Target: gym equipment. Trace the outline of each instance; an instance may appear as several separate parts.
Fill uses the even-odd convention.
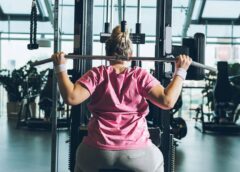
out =
[[[51,120],[46,120],[40,117],[33,117],[32,107],[31,106],[31,102],[28,100],[32,97],[30,97],[22,99],[21,103],[20,110],[18,113],[18,118],[16,126],[17,130],[18,129],[22,127],[26,127],[30,129],[36,129],[47,130],[51,130]],[[70,120],[69,115],[67,111],[67,118],[59,118],[57,119],[58,123],[57,124],[57,128],[69,128],[70,125],[69,118]],[[62,108],[60,105],[58,108],[58,112],[59,111],[65,112],[65,108]]]
[[[37,43],[36,39],[37,35],[36,37],[37,31],[37,4],[36,0],[33,0],[32,3],[31,13],[30,28],[30,44],[27,45],[27,46],[29,50],[38,49],[39,45]]]
[[[110,29],[109,16],[108,18],[109,12],[109,0],[107,0],[106,3],[106,22],[104,24],[104,32],[101,32],[100,35],[100,41],[101,43],[105,43],[110,37],[111,36]],[[111,14],[110,18],[112,19],[112,11]],[[112,0],[111,1],[111,6],[112,4]]]
[[[176,118],[172,118],[171,123],[171,132],[174,136],[174,138],[180,139],[184,138],[187,134],[187,125],[184,119],[180,117],[174,117]]]
[[[139,45],[140,44],[145,44],[145,34],[143,33],[141,33],[141,25],[140,21],[141,15],[140,17],[141,13],[141,0],[138,0],[137,7],[137,22],[135,28],[135,33],[131,33],[130,36],[131,39],[134,45],[135,43],[137,46],[136,48],[137,52],[136,50],[136,55],[139,56],[139,50],[140,52]]]
[[[135,33],[130,33],[130,38],[133,44],[137,44],[137,57],[138,55],[139,44],[145,44],[145,34],[143,33],[141,33],[141,25],[140,21],[141,7],[141,0],[138,0],[137,11],[137,18],[136,29]],[[101,43],[105,43],[110,37],[111,36],[110,29],[110,24],[112,24],[107,21],[109,21],[108,17],[109,9],[109,0],[107,0],[106,3],[106,21],[104,24],[104,32],[101,32],[100,35],[100,41]],[[125,32],[125,28],[127,21],[126,23],[125,16],[125,12],[126,4],[125,0],[123,0],[123,9],[122,14],[123,19],[121,22],[122,33],[123,32]],[[110,19],[112,19],[112,11],[111,14]],[[111,0],[111,4],[112,4],[112,0]]]
[[[203,105],[196,109],[196,122],[195,127],[201,131],[203,132],[207,131],[222,132],[227,132],[231,133],[236,132],[240,132],[240,125],[236,124],[234,120],[234,119],[238,118],[237,115],[239,114],[235,114],[237,108],[239,104],[239,100],[233,100],[233,96],[240,93],[235,92],[238,91],[233,89],[234,87],[230,83],[228,75],[228,66],[227,62],[218,62],[218,71],[217,80],[213,90],[214,113],[204,113],[203,110]],[[209,121],[205,121],[205,116],[207,116]],[[200,113],[200,118],[199,116]]]
[[[141,61],[147,61],[164,62],[175,62],[176,60],[176,58],[162,58],[144,57],[134,57],[116,56],[101,56],[83,55],[65,55],[65,58],[70,59],[76,59],[93,60],[123,60],[130,61],[128,60]],[[214,68],[194,61],[192,61],[191,65],[197,67],[201,68],[215,72],[217,72],[217,69]],[[52,62],[52,59],[50,58],[47,59],[38,61],[32,63],[32,67],[33,66],[41,65],[47,63]],[[174,57],[172,56],[167,56],[170,57]]]
[[[141,31],[140,14],[141,16],[141,0],[138,0],[137,7],[137,20],[135,32],[136,33],[130,34],[130,39],[131,37],[132,42],[136,43],[136,56],[139,57],[140,55],[140,44],[145,44],[145,34],[142,34]],[[141,61],[132,61],[131,64],[132,69],[135,66],[140,66],[141,68],[142,64]]]
[[[174,117],[174,116],[179,110],[182,106],[183,102],[182,101],[182,96],[180,95],[175,105],[174,104],[174,108],[170,110],[170,127],[171,125],[170,133],[173,134],[174,138],[178,139],[179,140],[183,138],[187,135],[187,125],[184,119],[180,117]]]
[[[20,89],[23,96],[22,100],[21,98],[20,110],[18,113],[18,117],[17,124],[16,128],[25,127],[32,129],[44,129],[51,130],[51,122],[50,118],[52,107],[53,102],[52,97],[52,79],[53,73],[51,69],[40,72],[43,74],[38,75],[35,68],[29,68],[30,61],[27,66],[22,67],[22,73],[27,73],[27,77],[21,77],[23,82]],[[65,110],[65,105],[58,100],[58,111],[61,111],[62,116],[58,118],[59,123],[58,128],[69,128],[69,115]],[[35,99],[40,94],[39,110],[40,111],[36,112],[35,107],[36,106]],[[44,110],[49,118],[42,118],[40,110]],[[42,83],[47,83],[44,87],[42,90]],[[45,75],[48,71],[48,76]],[[41,79],[38,78],[41,77]]]
[[[80,76],[84,74],[89,66],[88,65],[88,61],[84,61],[84,57],[87,58],[86,54],[91,54],[91,51],[87,51],[92,48],[91,40],[92,32],[91,24],[92,20],[92,8],[93,0],[87,0],[79,1],[75,0],[75,7],[74,30],[74,54],[79,54],[74,60],[74,70],[79,73]],[[172,49],[171,38],[171,28],[172,0],[157,0],[156,35],[156,45],[155,58],[149,59],[151,58],[145,59],[147,60],[158,61],[157,57],[165,57],[167,58],[162,58],[162,62],[173,62],[176,60],[169,54],[172,54],[171,49]],[[175,147],[173,143],[173,137],[170,133],[170,122],[169,111],[164,111],[158,108],[157,107],[156,113],[159,119],[156,119],[155,123],[159,126],[161,126],[162,131],[161,138],[161,144],[160,148],[163,152],[165,168],[165,172],[170,172],[174,171]],[[70,170],[73,171],[75,161],[75,157],[76,149],[79,143],[79,135],[78,133],[79,127],[85,124],[83,116],[85,115],[84,109],[85,110],[84,106],[82,104],[77,106],[73,106],[71,110],[71,115],[72,119],[71,124],[70,151]],[[56,142],[56,123],[57,125],[56,116],[56,104],[53,108],[54,116],[51,118],[55,121],[52,125],[52,148],[51,171],[54,172],[56,171],[56,151],[57,147]],[[54,13],[54,52],[58,52],[58,28],[58,0],[55,0]],[[156,67],[156,78],[160,80],[165,87],[168,81],[164,80],[165,78],[162,77],[166,72],[163,64],[155,63]],[[210,70],[216,72],[216,68],[209,68],[207,66],[202,64],[198,64],[198,67],[208,68]],[[55,86],[53,100],[56,102],[58,98],[57,95],[57,90]],[[110,57],[110,59],[104,59],[101,55],[96,59],[109,60],[116,60],[116,57]],[[125,57],[121,60],[131,60]],[[56,84],[56,79],[54,78],[52,82]],[[143,59],[137,59],[133,59],[142,61]],[[77,79],[76,75],[73,80]],[[51,59],[46,61],[51,62]],[[90,60],[94,60],[92,57],[92,59],[88,58]],[[87,29],[88,33],[85,33]],[[193,64],[197,64],[194,61]],[[78,57],[82,56],[82,58]]]
[[[75,54],[88,55],[92,54],[93,40],[93,0],[80,0],[82,1],[75,0],[74,12],[74,40],[73,53]],[[80,142],[79,129],[82,125],[86,125],[89,120],[90,114],[87,109],[87,105],[88,101],[79,104],[71,107],[71,125],[70,129],[69,158],[69,170],[73,172],[75,164],[76,152],[78,146]],[[92,61],[86,61],[78,59],[74,59],[73,66],[73,70],[72,81],[74,82],[85,73],[92,68]]]
[[[59,97],[59,93],[57,85],[57,80],[55,75],[53,75],[52,84],[52,98],[53,100],[51,118],[51,137],[52,135],[51,144],[51,172],[56,172],[58,171],[57,162],[58,151],[58,147],[57,140],[58,142],[57,133],[57,127],[58,123],[57,119],[58,113],[57,109],[57,105]],[[59,0],[55,0],[54,3],[54,22],[53,26],[54,30],[54,43],[53,45],[54,49],[53,51],[54,53],[59,52]]]
[[[182,42],[183,46],[188,47],[189,49],[189,56],[192,57],[193,61],[196,61],[203,64],[205,63],[205,35],[202,33],[196,33],[195,35],[194,33],[194,38],[183,38]],[[189,80],[203,80],[205,74],[203,69],[201,68],[195,68],[191,66],[190,66],[188,70],[188,73],[186,79]]]

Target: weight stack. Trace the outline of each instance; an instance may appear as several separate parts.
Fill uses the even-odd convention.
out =
[[[192,60],[200,63],[205,64],[205,35],[202,33],[196,33],[194,36],[194,38],[183,38],[182,43],[183,46],[189,47],[189,55],[192,59]],[[204,79],[205,73],[204,74],[204,69],[192,66],[190,66],[188,70],[187,78],[185,79],[190,80],[200,80]]]

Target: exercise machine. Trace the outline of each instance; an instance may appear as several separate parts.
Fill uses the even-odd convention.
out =
[[[203,109],[203,104],[199,106],[196,110],[196,116],[195,121],[196,119],[195,127],[201,131],[202,132],[218,132],[225,133],[223,132],[233,133],[240,132],[240,125],[236,124],[236,119],[238,119],[239,114],[237,109],[240,103],[240,102],[239,98],[236,98],[236,95],[240,95],[240,90],[234,89],[234,85],[231,84],[229,80],[228,71],[228,63],[226,62],[218,62],[218,69],[217,80],[215,81],[215,85],[213,85],[213,92],[209,92],[213,94],[213,107],[214,111],[209,113],[205,113]],[[234,99],[232,98],[235,97]],[[207,116],[207,121],[206,119]]]

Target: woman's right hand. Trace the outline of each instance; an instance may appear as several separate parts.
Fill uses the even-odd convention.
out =
[[[176,59],[175,66],[177,69],[180,68],[182,68],[186,70],[187,71],[192,62],[192,60],[189,56],[185,55],[179,55]]]
[[[53,61],[55,67],[56,66],[63,64],[66,64],[67,60],[65,57],[65,53],[63,52],[56,52],[58,53],[54,53],[51,57]]]

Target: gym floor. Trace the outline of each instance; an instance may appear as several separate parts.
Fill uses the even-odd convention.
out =
[[[213,134],[203,134],[194,128],[193,123],[189,122],[188,125],[189,131],[187,136],[179,144],[177,148],[176,161],[176,172],[235,172],[239,171],[240,163],[240,139],[239,135]],[[0,172],[50,172],[51,148],[51,133],[46,131],[32,131],[24,129],[15,129],[15,121],[6,119],[5,117],[0,117],[0,133],[1,137],[0,142]],[[65,129],[59,132],[59,148],[58,171],[61,172],[68,172],[68,145],[66,142],[68,139],[68,133]]]

